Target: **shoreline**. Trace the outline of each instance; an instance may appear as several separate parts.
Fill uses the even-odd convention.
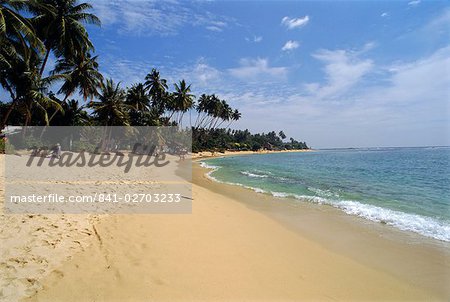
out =
[[[441,233],[446,231],[441,227],[440,232],[434,234],[424,233],[423,229],[410,229],[401,224],[391,223],[385,221],[385,218],[389,219],[388,215],[371,217],[365,211],[365,215],[350,213],[346,209],[346,207],[342,207],[335,201],[326,197],[320,197],[316,195],[301,195],[293,193],[287,193],[283,191],[279,192],[260,188],[259,186],[247,185],[232,181],[220,180],[210,174],[220,170],[220,163],[217,168],[214,164],[210,164],[207,162],[203,162],[203,160],[218,159],[229,156],[233,156],[233,154],[225,154],[222,156],[216,156],[194,159],[193,162],[199,163],[201,167],[206,169],[206,174],[209,179],[222,184],[235,186],[251,190],[257,193],[264,194],[268,194],[275,198],[290,199],[288,200],[299,202],[307,202],[319,204],[323,206],[329,206],[344,212],[349,215],[356,216],[374,222],[385,224],[403,232],[419,234],[422,237],[443,242],[450,245],[450,238]],[[390,215],[402,215],[407,216],[411,220],[413,215],[419,219],[428,218],[419,214],[405,212],[398,210],[391,210]],[[383,209],[381,206],[375,205],[368,205],[374,209]],[[362,206],[366,205],[358,201],[352,201]],[[237,155],[253,155],[248,153],[238,153]],[[429,222],[437,224],[440,222],[437,220]],[[259,176],[249,175],[252,177],[257,177]],[[247,173],[245,170],[243,174]]]
[[[194,161],[211,158],[219,158],[227,156],[253,155],[264,154],[288,153],[307,152],[313,152],[316,150],[312,149],[295,149],[293,150],[278,150],[274,151],[270,150],[250,151],[232,151],[218,152],[204,151],[196,153],[192,153],[190,158]]]
[[[340,200],[316,195],[304,195],[281,190],[281,191],[259,187],[252,184],[246,184],[228,180],[220,180],[211,174],[221,169],[220,163],[215,163],[211,164],[207,162],[203,162],[203,160],[214,159],[218,159],[229,156],[233,156],[233,154],[225,154],[222,156],[217,156],[194,159],[193,161],[199,163],[203,168],[207,169],[206,175],[212,180],[219,183],[236,186],[251,190],[257,193],[264,194],[269,194],[275,198],[279,198],[293,200],[297,202],[307,202],[319,204],[323,206],[329,206],[344,212],[349,215],[357,216],[373,222],[385,224],[396,229],[406,233],[414,233],[426,238],[443,242],[450,245],[450,238],[446,230],[447,226],[442,226],[438,218],[427,217],[420,214],[402,211],[397,209],[387,209],[388,213],[384,213],[380,215],[375,215],[369,211],[387,210],[381,206],[370,204],[368,205],[360,201],[349,200],[354,204],[350,210],[347,204],[341,205]],[[428,224],[422,228],[410,228],[404,219],[411,221],[415,219],[426,219]],[[248,153],[237,153],[236,156],[243,155],[253,155]],[[389,221],[391,216],[398,217],[397,220]],[[434,233],[430,233],[429,228],[433,228],[437,229]],[[249,171],[241,171],[245,176]],[[250,173],[249,177],[259,177]],[[261,177],[267,177],[266,174]],[[338,179],[333,182],[339,182]]]
[[[438,294],[444,300],[450,299],[450,289],[447,285],[450,281],[450,243],[421,235],[413,232],[400,230],[391,226],[372,221],[356,216],[350,215],[332,206],[304,202],[291,198],[283,198],[258,192],[242,186],[221,182],[213,179],[208,175],[214,169],[202,167],[197,160],[195,169],[201,172],[193,172],[197,177],[193,180],[196,184],[228,197],[245,205],[251,209],[257,211],[278,222],[287,228],[335,253],[345,256],[364,265],[386,273],[421,288]]]

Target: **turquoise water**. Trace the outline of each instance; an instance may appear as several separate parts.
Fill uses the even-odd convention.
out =
[[[252,189],[259,193],[270,194],[279,197],[294,198],[300,202],[310,202],[333,206],[353,215],[394,226],[402,230],[412,231],[426,236],[445,241],[450,241],[450,147],[429,147],[427,148],[388,148],[337,150],[328,150],[300,153],[286,153],[236,156],[204,160],[202,165],[214,169],[208,175],[215,180],[242,186]]]

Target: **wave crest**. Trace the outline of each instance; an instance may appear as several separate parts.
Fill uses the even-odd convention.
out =
[[[270,176],[263,174],[258,174],[252,173],[248,171],[241,171],[240,173],[243,175],[254,178],[266,178]]]

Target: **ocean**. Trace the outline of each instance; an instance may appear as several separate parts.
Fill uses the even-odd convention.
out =
[[[338,208],[346,213],[389,225],[405,231],[409,231],[450,243],[450,147],[424,147],[422,148],[379,148],[322,150],[298,153],[279,153],[233,156],[203,160],[202,165],[211,169],[207,176],[217,181],[242,186],[262,194],[270,194],[276,197],[293,199],[297,202],[310,202]]]

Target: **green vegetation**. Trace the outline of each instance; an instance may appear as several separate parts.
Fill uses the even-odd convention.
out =
[[[282,142],[282,136],[277,135],[274,131],[264,134],[251,134],[247,129],[243,131],[239,130],[226,129],[222,128],[209,130],[204,128],[201,128],[193,132],[193,139],[192,148],[193,152],[198,152],[204,150],[218,151],[221,152],[226,150],[241,151],[257,151],[262,149],[269,150],[282,150],[309,149],[305,142],[299,142],[291,138],[289,142]]]
[[[252,134],[248,131],[230,130],[231,124],[241,118],[241,113],[214,94],[210,95],[203,94],[196,99],[191,90],[191,86],[183,79],[173,85],[173,91],[157,69],[153,68],[141,83],[136,83],[125,89],[112,79],[104,79],[99,70],[98,56],[94,56],[94,46],[85,27],[86,24],[100,25],[100,20],[93,14],[88,11],[93,7],[86,3],[80,3],[76,0],[0,0],[0,87],[6,91],[11,99],[0,102],[0,132],[7,125],[36,126],[72,126],[95,125],[118,126],[178,126],[183,129],[192,129],[193,139],[193,151],[210,150],[258,150],[262,148],[274,150],[287,149],[307,149],[306,143],[298,142],[291,138],[289,142],[282,142],[287,138],[282,131],[277,135],[274,131],[264,134]],[[47,74],[45,71],[50,53],[57,59],[55,66]],[[56,93],[48,90],[59,86]],[[74,99],[73,95],[79,95],[81,100]]]

